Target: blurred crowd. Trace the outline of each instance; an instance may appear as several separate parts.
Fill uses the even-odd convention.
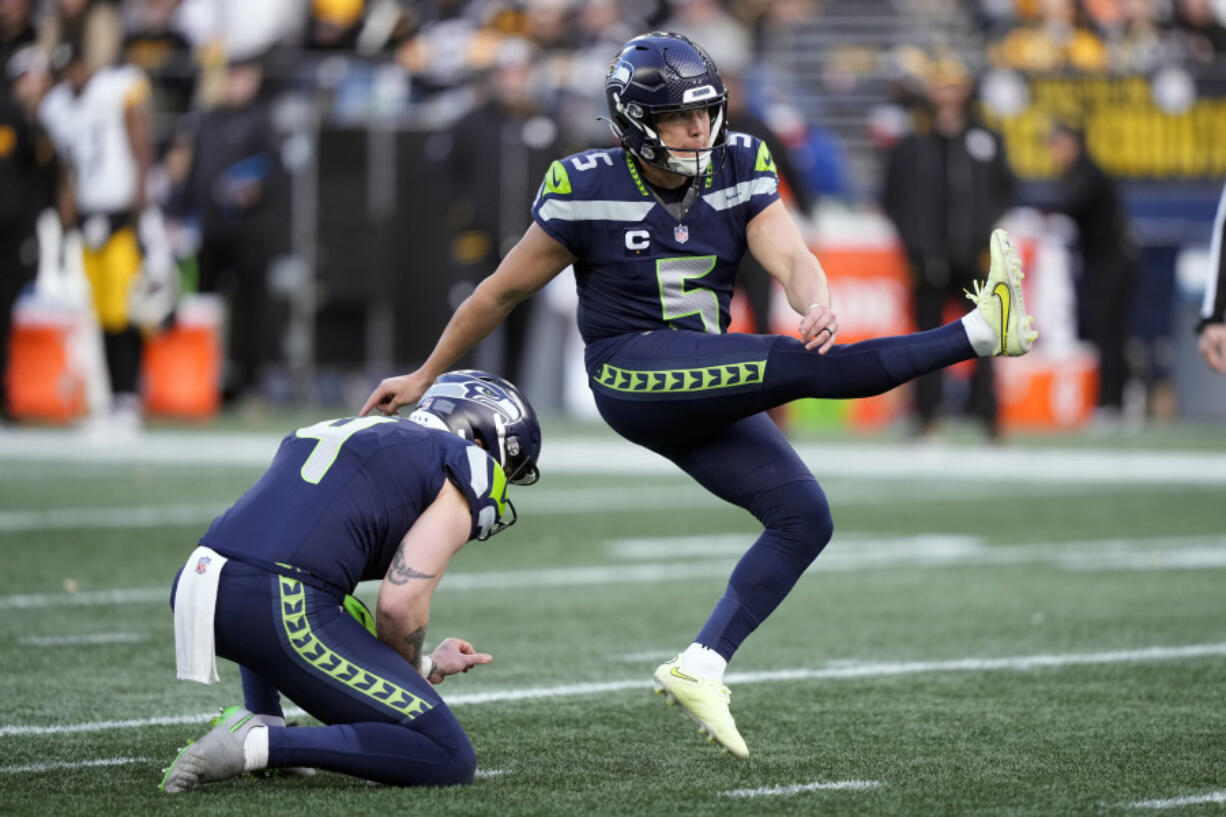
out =
[[[1093,73],[1146,73],[1171,64],[1214,64],[1226,57],[1226,4],[1214,0],[1035,0],[983,0],[982,21],[990,39],[988,56],[995,65],[1036,73],[1062,71]]]
[[[173,256],[186,286],[223,295],[229,306],[227,394],[257,392],[262,370],[280,341],[267,279],[273,259],[287,250],[295,133],[307,116],[335,126],[381,123],[449,133],[450,254],[457,282],[453,303],[494,267],[527,223],[526,197],[553,158],[611,141],[604,114],[603,81],[611,58],[629,37],[652,28],[683,32],[708,49],[729,85],[731,125],[768,139],[793,203],[810,214],[819,198],[881,205],[898,230],[911,263],[920,326],[931,324],[980,270],[986,230],[1020,198],[1000,137],[975,116],[978,78],[990,67],[1032,75],[1145,73],[1172,66],[1218,69],[1226,51],[1226,0],[593,0],[0,0],[0,173],[0,343],[5,343],[11,305],[37,269],[34,217],[51,207],[68,232],[80,231],[116,406],[134,403],[141,335],[173,311],[175,286],[149,281],[150,252]],[[770,328],[769,283],[751,270],[744,275],[758,329]],[[936,175],[917,200],[915,179],[966,164],[965,189],[947,188]],[[940,396],[939,383],[920,388],[921,421],[932,423]],[[995,399],[987,393],[973,400],[990,434],[996,435]],[[852,143],[883,168],[880,180],[854,166]],[[119,295],[136,279],[150,296],[140,305]],[[511,323],[508,349],[522,349],[524,327]],[[515,376],[515,353],[494,365]],[[1104,343],[1119,344],[1119,331],[1099,332]],[[1058,172],[1084,166],[1056,158]]]
[[[774,31],[817,22],[823,7],[814,0],[742,0],[730,3],[711,0],[248,0],[0,0],[0,62],[8,66],[13,55],[34,46],[9,73],[33,70],[49,82],[58,72],[56,45],[69,41],[82,49],[91,66],[127,64],[140,68],[152,82],[155,137],[161,155],[183,131],[182,115],[220,105],[224,98],[228,65],[259,60],[270,93],[288,89],[319,91],[331,119],[359,121],[378,115],[434,126],[448,125],[479,102],[489,75],[531,65],[531,103],[560,124],[564,146],[607,142],[607,128],[595,119],[603,111],[602,80],[612,54],[633,34],[657,28],[684,32],[703,44],[733,83],[754,82],[753,108],[796,146],[812,185],[844,193],[849,182],[834,160],[814,155],[816,140],[780,94],[764,92],[760,69]]]

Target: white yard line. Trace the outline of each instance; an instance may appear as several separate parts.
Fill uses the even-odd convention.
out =
[[[954,534],[929,533],[913,536],[891,537],[852,532],[838,533],[810,569],[821,572],[879,568],[999,564],[1050,563],[1063,569],[1084,571],[1226,568],[1226,535],[1163,537],[1142,537],[1008,545],[992,545],[982,537]],[[666,559],[741,555],[757,536],[754,532],[673,537],[643,537],[609,540],[604,549],[614,559]]]
[[[70,593],[17,594],[0,596],[0,610],[25,609],[41,609],[57,607],[93,606],[105,606],[161,602],[166,604],[169,610],[170,587],[168,583],[165,587],[149,588],[126,588]]]
[[[820,669],[799,668],[745,673],[730,673],[725,680],[732,686],[775,682],[890,677],[926,673],[954,672],[1023,671],[1080,666],[1177,660],[1226,656],[1226,643],[1177,646],[1155,646],[1142,649],[1088,653],[1047,654],[991,658],[965,658],[945,661],[840,663]],[[572,697],[648,688],[650,682],[641,677],[631,679],[546,687],[513,688],[448,696],[447,702],[451,707],[459,706]],[[217,713],[192,714],[125,720],[53,725],[0,725],[0,737],[90,732],[143,727],[203,723]],[[292,718],[302,714],[300,710],[288,710],[285,715]]]
[[[785,796],[808,792],[827,790],[840,790],[861,791],[879,788],[883,785],[878,781],[854,780],[821,782],[775,786],[751,789],[739,789],[720,792],[722,796],[746,798],[751,798],[765,796]]]
[[[15,773],[35,773],[68,769],[115,766],[149,762],[154,762],[152,758],[132,757],[117,757],[113,758],[67,762],[52,762],[0,767],[0,774]]]
[[[802,458],[813,467],[819,478],[866,478],[913,481],[938,473],[978,482],[1035,483],[1178,484],[1187,485],[1226,484],[1226,459],[1215,453],[1107,450],[1103,449],[959,447],[945,446],[920,447],[907,444],[864,444],[851,442],[822,444],[800,443],[796,447]],[[283,435],[263,433],[148,431],[133,440],[101,440],[79,432],[35,429],[0,430],[0,461],[200,464],[267,465]],[[543,474],[618,474],[625,475],[678,474],[677,467],[665,459],[622,440],[607,437],[549,439],[540,459]]]
[[[0,533],[52,530],[124,529],[144,529],[169,526],[198,526],[201,530],[230,506],[229,502],[58,508],[40,510],[0,509]],[[719,507],[723,502],[700,488],[682,485],[663,490],[656,488],[620,488],[616,490],[572,489],[534,496],[523,502],[518,492],[514,498],[522,512],[538,515],[575,515],[601,511],[614,512],[621,510],[675,510]]]
[[[896,538],[874,538],[861,534],[836,534],[836,538],[808,571],[820,573],[906,568],[945,568],[988,565],[1050,564],[1058,568],[1077,571],[1210,569],[1226,567],[1226,536],[1199,536],[1093,540],[1060,543],[993,546],[976,537],[934,534]],[[449,574],[439,586],[439,591],[510,590],[537,588],[573,588],[604,585],[657,583],[727,577],[737,557],[753,542],[754,533],[667,538],[614,540],[608,545],[613,555],[647,557],[654,552],[662,558],[701,554],[703,542],[718,559],[679,561],[652,561],[602,565],[477,572]],[[169,585],[163,588],[126,588],[97,591],[0,595],[0,610],[154,603],[169,603]],[[359,584],[359,595],[374,595],[378,582]]]
[[[62,507],[50,509],[0,509],[0,534],[47,530],[142,529],[171,526],[197,526],[202,529],[229,506],[230,502],[218,502],[151,504],[97,507]],[[515,491],[514,499],[522,514],[537,516],[553,515],[568,516],[604,512],[663,510],[684,510],[732,507],[695,485],[679,481],[675,485]],[[1009,495],[1015,498],[1020,495],[1013,487],[999,484],[931,483],[901,492],[882,485],[867,485],[835,482],[826,486],[831,502],[841,507],[879,504],[885,501],[895,504]],[[1048,484],[1023,493],[1027,497],[1058,494],[1065,497],[1085,487]]]
[[[100,645],[124,643],[136,643],[147,641],[150,636],[145,633],[123,632],[46,636],[23,636],[18,639],[18,645],[32,647],[54,647]]]
[[[489,778],[505,774],[505,770],[493,769],[491,770],[477,770],[474,775],[475,778]]]
[[[180,525],[202,526],[226,510],[230,503],[198,503],[190,504],[146,505],[114,507],[61,508],[42,510],[0,510],[0,532],[95,529],[134,529]]]
[[[1226,803],[1226,790],[1199,795],[1187,796],[1178,798],[1146,800],[1119,804],[1123,807],[1130,808],[1163,809],[1179,807],[1190,805]]]
[[[990,548],[982,537],[939,533],[897,537],[837,532],[819,560],[843,559],[883,561],[914,556],[955,558],[979,554]],[[639,537],[614,539],[605,543],[606,553],[613,558],[642,560],[716,556],[723,555],[740,557],[761,531],[747,531],[740,533],[727,533],[665,537]],[[1220,540],[1226,550],[1226,535]]]

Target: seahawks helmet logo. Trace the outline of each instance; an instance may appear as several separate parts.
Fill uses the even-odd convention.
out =
[[[461,383],[438,383],[431,387],[429,395],[432,406],[423,400],[421,406],[427,408],[433,408],[447,415],[455,407],[440,405],[448,398],[471,400],[487,406],[504,417],[507,422],[514,422],[522,418],[522,412],[518,404],[499,388],[480,381],[469,381]]]
[[[623,89],[629,84],[633,74],[634,68],[632,64],[624,60],[619,60],[610,67],[608,75],[608,83],[617,87]]]

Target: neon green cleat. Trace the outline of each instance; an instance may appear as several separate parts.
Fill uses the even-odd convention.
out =
[[[720,744],[726,752],[743,759],[748,757],[750,751],[739,733],[729,710],[730,692],[722,683],[709,679],[692,677],[680,670],[680,655],[661,665],[653,672],[653,687],[657,695],[665,695],[668,706],[679,705],[684,713],[699,725],[699,733],[707,736],[708,741]]]
[[[220,781],[240,775],[244,770],[244,741],[251,727],[265,725],[261,719],[241,706],[230,706],[222,710],[219,717],[212,719],[213,729],[198,740],[184,746],[165,772],[159,788],[168,793],[177,793],[198,788],[204,783]]]
[[[1038,334],[1032,327],[1033,317],[1025,312],[1021,282],[1024,277],[1020,260],[1005,229],[997,229],[992,234],[990,244],[991,265],[986,284],[981,285],[979,281],[973,282],[974,292],[966,292],[966,297],[974,303],[978,310],[998,336],[998,342],[992,354],[1006,356],[1021,356],[1029,351]]]

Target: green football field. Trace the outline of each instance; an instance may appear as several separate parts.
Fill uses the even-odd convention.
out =
[[[598,430],[547,425],[541,484],[512,492],[521,520],[510,531],[461,551],[435,597],[428,644],[450,634],[465,637],[496,660],[440,687],[478,749],[480,776],[471,788],[396,790],[325,772],[310,778],[237,779],[174,797],[159,792],[160,771],[220,706],[241,701],[237,669],[221,661],[222,683],[208,687],[174,680],[169,579],[209,522],[257,477],[276,446],[278,433],[159,429],[131,441],[102,443],[55,431],[0,432],[0,815],[196,814],[440,815],[1055,814],[1226,815],[1226,432],[1194,428],[1105,441],[1076,437],[1022,438],[996,449],[958,440],[944,447],[914,447],[897,438],[819,438],[799,444],[832,499],[835,539],[777,612],[751,637],[729,668],[734,712],[752,755],[739,763],[700,739],[691,723],[649,691],[650,670],[690,641],[721,592],[732,565],[757,533],[754,519],[711,498],[668,465]]]

